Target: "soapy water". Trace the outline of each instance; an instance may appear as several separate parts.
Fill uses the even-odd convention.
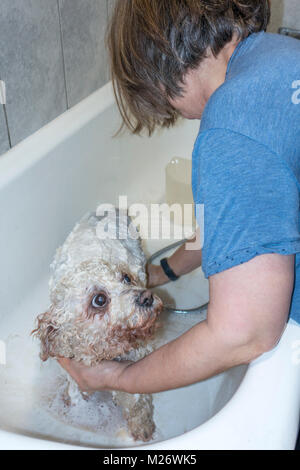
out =
[[[8,362],[0,371],[0,419],[1,427],[15,432],[28,434],[37,437],[49,438],[64,442],[81,443],[88,445],[132,445],[133,441],[129,435],[120,410],[113,402],[109,392],[98,392],[90,396],[88,400],[80,397],[74,405],[69,405],[66,400],[66,374],[53,359],[44,364],[37,363],[37,349],[26,338],[16,335],[7,338]]]

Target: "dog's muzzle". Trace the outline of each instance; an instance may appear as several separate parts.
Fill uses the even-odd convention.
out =
[[[134,329],[136,333],[140,332],[143,337],[143,335],[147,336],[153,328],[156,321],[157,317],[160,313],[162,309],[162,302],[160,298],[155,295],[148,289],[143,289],[136,293],[135,294],[135,299],[134,299],[136,307],[135,311],[131,313],[128,323],[129,329]]]

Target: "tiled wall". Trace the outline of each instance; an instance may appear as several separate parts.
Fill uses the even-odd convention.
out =
[[[108,16],[113,7],[115,0],[1,0],[0,7],[0,79],[6,83],[6,116],[0,99],[0,155],[13,146],[74,105],[107,82],[109,78],[108,63],[104,42],[104,34]],[[276,32],[281,25],[300,29],[300,0],[272,0],[272,19],[269,30]]]
[[[115,0],[0,0],[0,79],[6,84],[6,101],[7,127],[3,106],[0,102],[0,155],[9,149],[9,137],[13,146],[74,105],[107,82],[109,78],[108,62],[104,42],[104,34],[107,23],[107,18]]]

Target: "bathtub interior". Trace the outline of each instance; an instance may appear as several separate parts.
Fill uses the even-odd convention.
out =
[[[115,106],[111,106],[47,153],[6,185],[2,184],[0,202],[0,243],[1,249],[0,290],[1,303],[0,322],[0,339],[6,343],[6,365],[0,365],[0,429],[11,431],[15,433],[77,445],[98,447],[129,446],[134,444],[124,430],[122,418],[114,408],[107,393],[97,393],[91,403],[84,403],[76,410],[68,411],[59,399],[59,392],[63,379],[63,374],[54,360],[41,365],[38,355],[38,344],[30,336],[36,315],[48,307],[48,287],[49,265],[56,249],[63,241],[73,226],[85,212],[95,209],[100,202],[118,203],[118,195],[127,195],[129,203],[159,203],[165,200],[165,167],[174,156],[190,158],[193,142],[198,130],[198,122],[182,123],[171,130],[161,132],[150,138],[125,135],[115,138],[111,138],[118,127],[118,114]],[[157,430],[154,440],[159,441],[180,435],[204,423],[225,406],[240,385],[246,372],[246,367],[237,367],[225,373],[191,386],[154,395],[155,417]],[[208,301],[208,284],[203,275],[202,270],[198,270],[174,283],[158,290],[161,295],[173,299],[177,306],[189,308]],[[182,315],[163,312],[162,327],[157,339],[157,345],[174,338],[204,318],[204,313]],[[150,254],[173,240],[148,240],[143,242],[146,253]],[[31,145],[38,146],[45,134],[43,129],[32,138]],[[56,126],[64,126],[64,116],[52,124],[54,137]],[[17,150],[22,154],[22,143]]]

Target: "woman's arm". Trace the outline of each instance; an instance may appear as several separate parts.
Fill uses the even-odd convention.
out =
[[[105,361],[95,368],[88,368],[72,361],[63,359],[60,362],[77,382],[82,390],[91,391],[109,389],[121,390],[131,393],[153,393],[180,387],[200,381],[240,364],[248,363],[263,353],[275,347],[283,332],[287,321],[294,281],[294,255],[265,254],[256,257],[246,263],[239,265],[210,277],[210,300],[207,320],[198,324],[178,338],[155,351],[138,362],[127,364]]]
[[[168,264],[177,276],[181,276],[188,273],[201,266],[202,260],[202,251],[199,245],[199,229],[198,229],[195,236],[187,242],[179,247],[168,259]],[[148,287],[155,287],[169,282],[169,278],[165,274],[161,266],[152,264],[147,266],[148,282]]]

